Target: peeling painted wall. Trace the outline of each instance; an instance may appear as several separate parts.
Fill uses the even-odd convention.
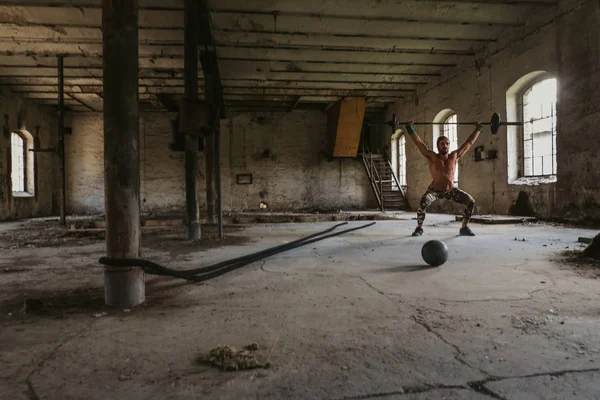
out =
[[[360,159],[340,159],[330,160],[327,154],[329,147],[327,132],[327,114],[315,111],[297,111],[290,113],[248,113],[233,117],[228,123],[230,142],[230,151],[232,210],[257,209],[262,200],[273,209],[358,209],[376,206],[370,185]],[[253,177],[253,185],[237,185],[237,174],[251,173]]]
[[[182,211],[185,204],[184,161],[184,153],[170,150],[169,145],[172,141],[172,122],[177,116],[173,113],[148,113],[142,112],[140,116],[140,203],[143,213],[156,212],[165,213]],[[88,113],[86,114],[74,114],[72,121],[72,135],[68,136],[66,142],[67,164],[67,208],[69,213],[83,214],[104,213],[104,147],[103,116],[99,113]],[[202,170],[198,184],[203,186]],[[204,202],[204,193],[201,191],[201,206]]]
[[[508,184],[507,128],[503,126],[495,137],[486,126],[472,150],[459,163],[459,187],[473,195],[476,200],[476,213],[490,213],[509,214],[521,192],[526,193],[536,215],[543,217],[565,217],[578,219],[588,216],[600,218],[600,162],[596,156],[598,145],[597,123],[600,119],[600,102],[597,95],[600,84],[600,45],[598,29],[593,29],[600,17],[598,1],[589,1],[566,14],[559,19],[482,62],[479,68],[475,66],[420,94],[417,98],[397,104],[388,110],[388,120],[394,111],[400,120],[431,121],[442,109],[451,108],[457,112],[459,121],[468,122],[476,120],[489,121],[492,113],[497,110],[506,121],[507,109],[506,91],[521,77],[534,71],[545,70],[558,78],[559,88],[557,107],[558,118],[557,141],[558,174],[556,183]],[[431,181],[426,161],[409,138],[407,142],[407,173],[409,202],[415,207]],[[498,152],[498,159],[475,162],[473,149],[480,145]],[[462,212],[463,207],[443,200],[429,207],[429,211]],[[432,126],[418,126],[417,131],[428,146],[434,149]],[[465,141],[474,129],[470,126],[458,126],[459,145]]]
[[[34,173],[33,186],[35,190],[34,195],[30,197],[15,197],[12,192],[11,173],[11,133],[20,129],[24,129],[32,135],[37,148],[44,148],[55,147],[58,140],[56,115],[49,110],[25,101],[17,96],[3,92],[0,96],[0,124],[2,128],[0,135],[0,219],[24,218],[38,216],[48,216],[53,215],[53,207],[57,206],[54,189],[58,159],[53,153],[43,153],[29,154],[34,160]],[[5,116],[9,117],[6,125]]]
[[[271,210],[326,209],[358,209],[376,206],[370,185],[360,159],[329,160],[325,153],[327,146],[327,117],[325,113],[313,111],[295,111],[291,113],[246,113],[232,116],[221,123],[221,151],[223,206],[224,211],[258,210],[261,201],[266,202]],[[184,153],[170,151],[169,144],[172,140],[172,122],[177,116],[172,113],[141,113],[140,123],[141,183],[141,204],[143,213],[183,213],[185,205]],[[72,123],[73,133],[67,139],[67,206],[70,213],[104,213],[103,141],[102,114],[74,114]],[[205,209],[205,165],[200,168],[199,184],[200,192],[200,207]],[[237,184],[238,174],[252,174],[252,184]]]
[[[591,217],[600,220],[600,160],[598,153],[600,146],[598,128],[600,120],[600,39],[598,24],[600,20],[600,2],[591,0],[562,20],[558,26],[557,39],[560,79],[559,128],[561,135],[557,137],[559,154],[556,210],[558,214],[571,218]]]

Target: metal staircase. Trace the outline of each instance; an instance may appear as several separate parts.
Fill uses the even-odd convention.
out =
[[[362,150],[362,160],[381,211],[406,210],[410,210],[405,191],[399,183],[395,174],[393,171],[391,163],[385,155],[371,153],[365,146]]]

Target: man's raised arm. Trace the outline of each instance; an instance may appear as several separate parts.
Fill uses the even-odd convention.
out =
[[[457,154],[457,157],[460,158],[466,154],[473,144],[474,144],[482,130],[482,124],[478,121],[474,123],[476,127],[475,130],[463,144],[460,148],[456,150]]]
[[[418,148],[421,153],[428,159],[435,155],[435,153],[428,148],[415,131],[411,120],[411,123],[407,124],[406,127],[406,131]]]

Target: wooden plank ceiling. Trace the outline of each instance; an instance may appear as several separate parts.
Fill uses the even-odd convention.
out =
[[[286,111],[295,108],[312,108],[323,109],[344,96],[366,96],[368,111],[373,113],[408,95],[418,87],[439,76],[444,68],[451,68],[511,31],[522,27],[531,16],[557,6],[558,0],[518,1],[326,0],[209,0],[227,111],[258,110]],[[101,0],[0,0],[0,84],[25,97],[42,104],[57,105],[57,54],[65,54],[65,103],[73,112],[102,110],[102,58]],[[183,0],[140,0],[139,33],[140,99],[144,108],[162,110],[183,94],[183,43],[184,31]],[[200,94],[204,88],[200,78]]]

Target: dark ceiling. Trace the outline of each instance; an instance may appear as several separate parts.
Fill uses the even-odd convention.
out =
[[[440,76],[443,70],[452,68],[509,32],[523,27],[533,14],[556,8],[558,1],[455,1],[385,0],[375,1],[353,0],[210,0],[209,4],[226,105],[230,111],[259,110],[285,111],[294,108],[323,108],[345,96],[366,96],[368,112],[377,112]],[[102,111],[102,41],[100,0],[64,0],[60,2],[45,0],[0,1],[0,85],[42,104],[57,105],[57,54],[65,54],[65,103],[73,112]],[[140,100],[144,108],[165,109],[165,101],[173,101],[183,94],[183,51],[184,21],[182,0],[139,0],[139,32]],[[200,78],[200,94],[204,88]]]

